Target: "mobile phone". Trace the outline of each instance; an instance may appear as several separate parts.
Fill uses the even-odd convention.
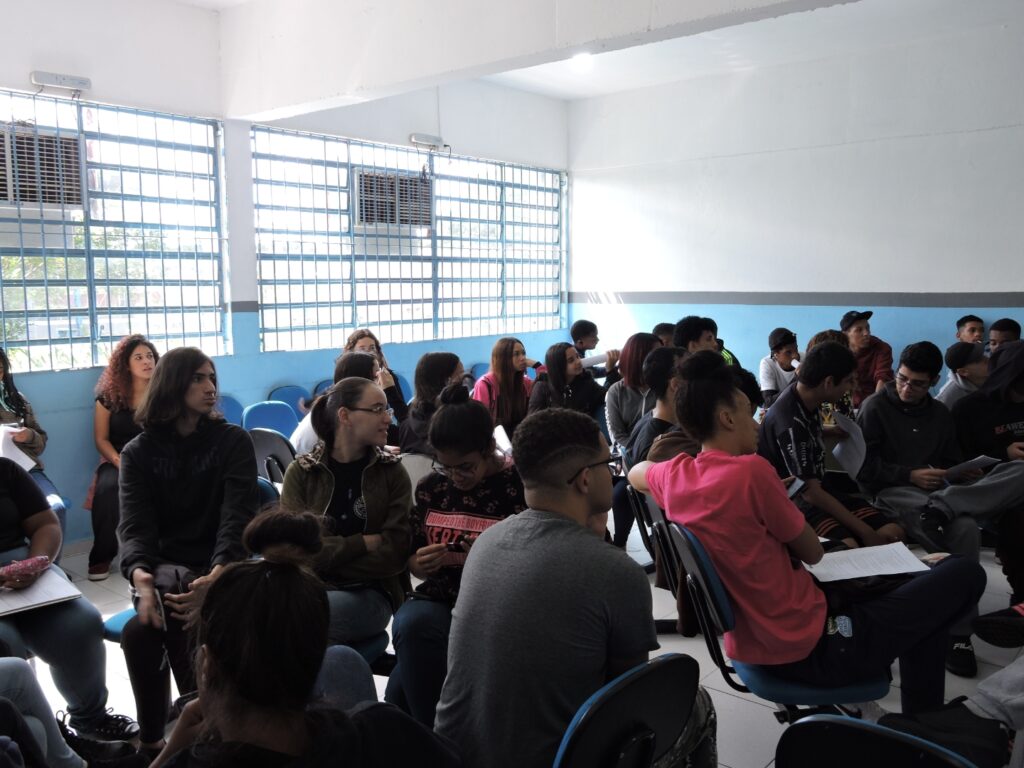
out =
[[[461,553],[465,551],[462,545],[462,541],[461,539],[454,542],[450,542],[446,544],[447,551],[454,552],[459,552]]]
[[[795,478],[794,480],[787,489],[788,497],[791,499],[801,492],[805,485],[805,482],[799,478]]]

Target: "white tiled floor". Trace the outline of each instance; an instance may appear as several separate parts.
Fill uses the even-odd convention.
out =
[[[729,768],[766,768],[772,765],[776,744],[783,728],[775,719],[771,705],[750,695],[738,693],[729,687],[711,661],[703,637],[687,638],[676,635],[660,635],[661,648],[655,655],[672,652],[686,653],[696,659],[701,666],[702,684],[708,689],[717,710],[720,765]],[[130,606],[127,582],[117,573],[102,582],[90,582],[85,579],[87,557],[83,554],[64,558],[63,566],[88,599],[92,601],[106,618]],[[974,642],[979,663],[979,677],[969,680],[946,674],[946,699],[973,693],[977,681],[1012,661],[1021,651],[994,648],[975,638]],[[135,708],[122,653],[118,647],[107,643],[109,705],[117,712],[134,716]],[[983,550],[982,561],[988,575],[988,586],[979,607],[982,613],[1006,607],[1008,603],[1009,588],[990,550]],[[652,588],[655,618],[674,618],[675,602],[669,592]],[[45,665],[37,661],[36,668],[45,692],[56,710],[63,706],[63,699],[55,690]],[[889,695],[879,703],[887,710],[899,710],[899,671],[894,665],[892,686]],[[645,559],[641,544],[635,532],[629,543],[630,553],[639,560]],[[376,678],[379,693],[382,698],[386,678]]]

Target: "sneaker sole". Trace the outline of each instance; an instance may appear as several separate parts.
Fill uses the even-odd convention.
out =
[[[88,574],[86,578],[90,581],[99,581],[106,580],[110,575],[109,571],[102,574]]]
[[[1020,617],[984,617],[976,620],[973,626],[975,635],[991,645],[1002,648],[1018,648],[1024,645],[1024,620]]]

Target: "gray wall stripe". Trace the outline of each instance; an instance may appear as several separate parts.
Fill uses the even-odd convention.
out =
[[[800,292],[690,292],[683,291],[588,292],[571,291],[568,295],[570,303],[591,304],[713,304],[820,306],[858,308],[885,307],[1024,307],[1024,292],[961,293],[901,293],[867,292],[834,293]]]
[[[234,301],[230,303],[231,312],[257,312],[259,308],[258,301]]]

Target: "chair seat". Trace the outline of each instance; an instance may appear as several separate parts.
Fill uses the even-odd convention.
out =
[[[731,663],[737,674],[747,688],[758,697],[780,704],[796,705],[811,702],[817,705],[833,705],[873,701],[886,697],[889,690],[889,682],[885,675],[873,680],[842,687],[820,687],[783,679],[771,673],[769,667],[732,661]]]
[[[119,643],[125,626],[136,614],[135,608],[130,608],[113,615],[104,621],[103,628],[104,639],[112,642]]]

